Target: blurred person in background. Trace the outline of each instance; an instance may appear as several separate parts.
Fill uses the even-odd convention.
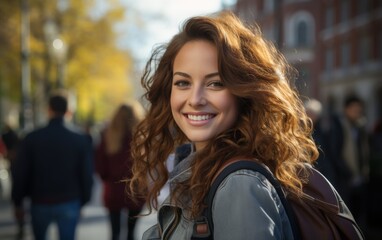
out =
[[[6,149],[6,153],[5,158],[8,160],[10,173],[12,174],[15,160],[16,160],[18,148],[19,147],[20,139],[18,135],[14,129],[12,128],[10,124],[6,123],[5,122],[1,135]],[[17,239],[22,239],[24,235],[24,231],[25,219],[23,218],[18,218],[16,219],[17,223]]]
[[[368,212],[369,214],[368,219],[371,224],[382,229],[382,220],[380,216],[382,216],[382,204],[381,206],[382,198],[382,191],[379,189],[382,184],[382,117],[376,121],[373,130],[371,134],[370,149],[371,156],[370,159],[370,176],[369,193],[370,201],[368,205],[369,209]]]
[[[364,113],[364,103],[357,95],[348,95],[344,101],[344,110],[343,115],[340,121],[342,125],[342,146],[337,150],[343,155],[338,160],[343,162],[338,164],[339,191],[348,205],[356,220],[360,222],[361,227],[365,225],[366,216],[367,186],[369,179],[369,150],[369,135],[366,128],[366,119]]]
[[[7,154],[6,149],[6,147],[4,143],[2,138],[0,136],[0,156],[3,157]]]
[[[75,239],[75,232],[80,216],[81,207],[90,200],[93,178],[93,170],[89,144],[86,138],[82,133],[76,132],[66,124],[64,119],[68,106],[67,95],[63,92],[59,92],[49,98],[48,110],[49,122],[46,126],[31,132],[21,142],[19,153],[14,165],[13,177],[12,198],[15,210],[15,215],[17,219],[22,219],[25,213],[23,205],[23,200],[28,196],[31,200],[31,205],[30,210],[33,233],[36,240],[42,240],[46,239],[47,229],[51,223],[56,223],[58,228],[59,240],[71,240]]]
[[[0,135],[0,200],[1,202],[4,198],[5,200],[5,189],[3,185],[4,184],[3,182],[4,178],[3,176],[4,172],[7,176],[8,174],[8,170],[6,162],[5,157],[7,154],[6,146],[5,145]]]
[[[321,102],[315,99],[308,99],[304,104],[306,111],[307,115],[311,118],[313,126],[313,133],[312,135],[314,140],[318,147],[319,151],[319,156],[315,164],[316,168],[335,186],[335,176],[333,159],[331,157],[330,148],[328,138],[330,134],[330,129],[323,126],[323,108]]]
[[[108,209],[111,229],[111,239],[116,240],[120,239],[121,225],[121,214],[124,209],[128,211],[127,226],[127,240],[134,240],[134,232],[137,219],[136,217],[141,211],[145,201],[134,201],[129,198],[125,190],[126,183],[123,180],[132,178],[132,161],[130,149],[130,144],[132,137],[132,131],[137,124],[141,117],[137,103],[135,105],[131,104],[122,104],[116,111],[110,122],[106,127],[101,136],[101,140],[96,150],[95,158],[96,162],[96,171],[100,177],[103,183],[103,199],[105,207]]]
[[[15,160],[17,152],[17,148],[20,140],[19,137],[12,127],[7,123],[5,123],[1,135],[7,151],[6,157],[10,162],[11,163]]]

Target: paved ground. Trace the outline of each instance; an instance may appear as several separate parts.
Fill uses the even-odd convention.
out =
[[[101,203],[100,194],[100,187],[99,182],[96,182],[93,195],[92,200],[87,206],[85,206],[82,212],[82,218],[77,231],[77,240],[106,240],[110,238],[109,226],[105,210]],[[0,240],[16,240],[16,226],[13,218],[12,211],[9,199],[9,188],[6,181],[2,180],[2,194],[0,197]],[[146,217],[143,217],[138,220],[136,232],[136,240],[140,239],[144,230],[155,223],[155,213]],[[57,234],[57,230],[53,224],[48,231],[51,240],[55,240],[58,239]],[[29,223],[27,223],[25,231],[25,236],[23,240],[32,240],[31,229]],[[123,231],[121,235],[125,234]]]

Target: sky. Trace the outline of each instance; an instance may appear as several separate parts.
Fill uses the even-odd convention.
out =
[[[143,64],[147,61],[153,48],[157,44],[164,43],[170,40],[172,36],[177,33],[182,22],[188,18],[197,15],[203,15],[215,12],[221,10],[223,3],[227,5],[233,4],[236,0],[138,0],[122,0],[128,7],[125,22],[118,26],[119,30],[123,33],[119,42],[119,46],[130,50],[138,65]]]

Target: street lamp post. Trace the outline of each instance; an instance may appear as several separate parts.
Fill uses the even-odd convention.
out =
[[[65,79],[64,72],[66,52],[66,46],[63,41],[59,38],[57,38],[53,40],[52,44],[54,55],[57,65],[57,88],[63,88],[64,86],[64,77]]]
[[[44,29],[45,34],[48,45],[50,55],[55,62],[57,67],[57,76],[56,87],[59,88],[63,88],[65,84],[64,83],[64,77],[65,79],[64,73],[66,53],[67,49],[65,44],[63,40],[62,39],[57,36],[59,36],[57,28],[57,26],[52,20],[48,20],[45,24]]]

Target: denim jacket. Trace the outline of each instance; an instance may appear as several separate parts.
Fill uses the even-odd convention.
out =
[[[212,214],[214,225],[214,230],[213,235],[215,240],[226,240],[241,239],[239,240],[260,239],[266,240],[273,239],[284,239],[288,240],[293,239],[293,235],[289,220],[274,187],[271,184],[262,174],[249,170],[238,170],[230,175],[221,183],[213,201]],[[143,240],[165,239],[174,240],[187,240],[193,237],[199,237],[195,230],[195,220],[191,218],[190,213],[185,208],[190,200],[190,196],[183,195],[181,204],[176,205],[170,201],[169,196],[159,208],[157,217],[158,223],[147,230],[143,236]],[[170,174],[170,192],[173,185],[190,177],[191,173],[190,165],[193,158],[192,152],[188,157],[179,163]]]

